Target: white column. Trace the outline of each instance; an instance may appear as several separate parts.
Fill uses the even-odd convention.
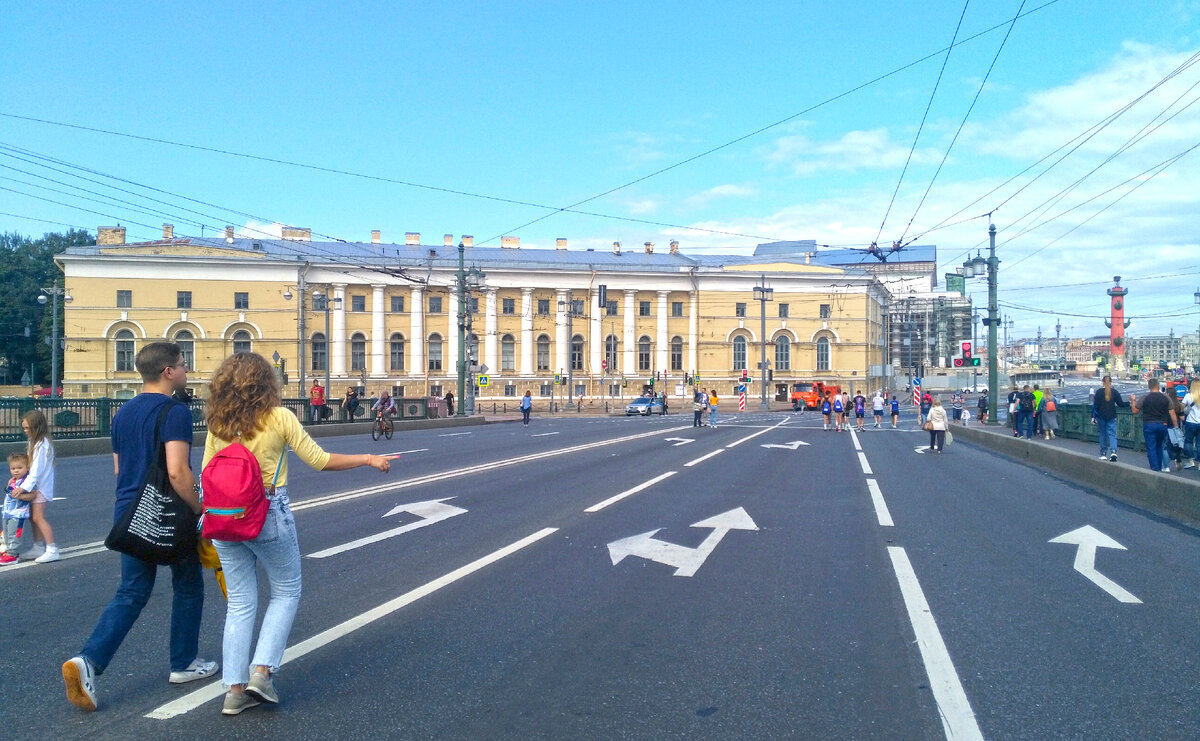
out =
[[[370,371],[373,376],[382,377],[387,376],[387,357],[386,348],[384,294],[385,286],[380,284],[372,284],[372,325]]]
[[[688,363],[687,372],[699,372],[700,370],[698,363],[698,345],[699,300],[698,291],[692,291],[690,295],[689,321],[688,338]]]
[[[347,373],[347,347],[345,314],[346,308],[345,288],[347,284],[332,284],[334,302],[332,306],[331,333],[332,364],[331,371],[333,376],[345,377]]]
[[[534,360],[535,346],[533,336],[533,288],[522,288],[522,297],[521,329],[520,342],[520,362],[519,371],[521,376],[526,378],[533,377],[535,373]]]
[[[639,373],[636,362],[637,339],[635,335],[636,291],[627,289],[624,293],[624,301],[623,312],[624,318],[622,370],[626,376],[632,376]]]
[[[444,348],[446,363],[442,366],[445,373],[456,378],[458,367],[459,324],[458,326],[459,298],[456,287],[451,287],[449,294],[449,308],[448,319],[447,342]]]
[[[603,358],[604,343],[602,335],[601,319],[602,311],[598,305],[599,289],[594,287],[589,293],[588,302],[589,324],[590,366],[592,375],[606,375],[601,366]]]
[[[484,363],[489,367],[489,373],[499,374],[497,324],[497,290],[493,288],[486,291],[485,325],[485,336],[484,340],[485,354]]]
[[[555,352],[556,364],[553,369],[555,373],[563,372],[565,380],[569,358],[570,339],[568,335],[567,319],[568,299],[566,290],[556,289],[556,335]]]
[[[408,343],[410,350],[410,364],[408,370],[408,375],[419,376],[423,375],[425,362],[424,350],[426,341],[424,327],[424,301],[422,287],[412,287],[410,295],[410,324],[411,332]]]
[[[669,291],[657,291],[658,304],[657,311],[656,351],[655,370],[665,375],[669,372],[669,348],[668,325],[668,305]]]

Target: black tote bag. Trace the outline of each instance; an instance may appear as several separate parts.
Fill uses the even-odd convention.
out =
[[[143,486],[134,501],[128,506],[105,539],[105,547],[150,563],[171,564],[196,558],[197,530],[198,517],[174,491],[168,475],[161,429],[164,419],[175,402],[167,402],[160,411],[155,426],[154,449],[157,454],[151,461]]]

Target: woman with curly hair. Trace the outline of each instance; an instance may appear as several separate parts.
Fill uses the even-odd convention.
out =
[[[262,471],[264,490],[271,503],[260,534],[250,541],[214,541],[224,572],[229,595],[223,641],[223,683],[229,687],[221,713],[233,716],[262,702],[278,703],[272,677],[280,666],[301,593],[301,563],[294,517],[289,505],[287,451],[289,445],[300,460],[316,470],[333,471],[369,466],[385,473],[390,470],[390,457],[365,454],[357,455],[329,454],[319,447],[303,428],[293,412],[281,406],[281,390],[271,364],[257,353],[241,353],[228,357],[213,374],[206,414],[208,430],[203,463],[237,439],[253,453]],[[257,610],[258,587],[256,565],[262,563],[270,585],[270,599],[261,625],[252,661],[250,651]]]

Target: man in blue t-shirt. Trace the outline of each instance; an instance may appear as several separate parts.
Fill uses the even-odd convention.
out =
[[[192,433],[191,415],[187,406],[174,400],[171,395],[187,384],[187,370],[179,345],[157,341],[143,347],[136,356],[135,365],[144,382],[143,392],[121,406],[113,420],[111,437],[117,481],[114,521],[133,503],[144,482],[151,460],[159,454],[153,443],[159,412],[170,404],[162,423],[161,434],[169,478],[174,492],[198,514],[201,510],[198,488],[189,461]],[[80,653],[63,664],[62,671],[69,701],[83,710],[96,710],[95,676],[102,674],[152,594],[158,565],[121,553],[121,581],[115,596],[105,609]],[[171,566],[174,592],[171,621],[169,682],[179,684],[215,675],[218,663],[197,658],[204,589],[198,559],[193,556]]]

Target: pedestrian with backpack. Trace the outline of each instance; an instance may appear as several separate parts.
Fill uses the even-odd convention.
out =
[[[327,453],[312,440],[292,411],[282,406],[280,385],[270,361],[255,353],[239,353],[226,358],[213,375],[206,413],[208,432],[204,454],[205,514],[204,534],[212,536],[226,578],[228,600],[223,642],[223,682],[228,688],[221,714],[235,715],[262,702],[279,703],[273,679],[280,666],[301,595],[301,562],[294,516],[290,507],[286,450],[289,446],[300,460],[318,471],[335,471],[367,466],[388,473],[391,457],[366,454],[350,455]],[[252,656],[251,649],[258,602],[257,565],[263,567],[270,585],[270,599]]]

